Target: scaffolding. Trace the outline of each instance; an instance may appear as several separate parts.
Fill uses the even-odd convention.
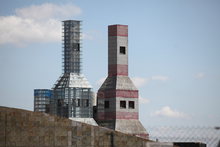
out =
[[[49,111],[49,107],[50,101],[53,96],[51,95],[53,94],[52,90],[48,89],[34,89],[34,111],[37,112],[44,112],[48,113]]]
[[[64,73],[77,73],[79,74],[81,70],[81,21],[77,21],[67,20],[68,21],[63,21],[63,25],[62,23],[63,29],[63,67]]]
[[[93,95],[92,88],[88,81],[81,72],[81,54],[82,50],[81,39],[81,21],[67,20],[62,23],[63,29],[63,70],[64,72],[60,78],[58,79],[53,88],[53,95],[54,97],[50,103],[50,113],[60,116],[70,118],[70,117],[75,118],[92,118],[93,114],[92,110],[93,104]]]

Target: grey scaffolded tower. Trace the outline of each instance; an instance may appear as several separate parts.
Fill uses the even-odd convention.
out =
[[[139,120],[138,103],[138,91],[128,76],[128,25],[112,25],[108,27],[108,76],[98,91],[97,98],[97,109],[96,120],[99,125],[112,129],[126,133],[131,134],[145,138],[148,138],[148,134],[143,126]]]
[[[54,97],[51,102],[51,113],[62,117],[66,117],[72,119],[92,124],[96,124],[93,118],[93,95],[92,88],[88,81],[81,72],[81,39],[80,41],[81,35],[81,21],[71,20],[63,21],[63,65],[64,72],[53,87],[53,95]]]

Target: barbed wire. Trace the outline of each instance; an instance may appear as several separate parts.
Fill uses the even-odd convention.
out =
[[[157,140],[161,142],[199,142],[204,143],[208,146],[206,147],[220,147],[220,127],[206,127],[198,126],[194,127],[182,126],[184,127],[176,126],[160,126],[158,127],[155,126],[151,127],[147,127],[148,133],[151,135],[149,136],[151,140]]]

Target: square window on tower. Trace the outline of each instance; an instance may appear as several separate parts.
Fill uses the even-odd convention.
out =
[[[120,101],[120,108],[125,109],[126,107],[126,101]]]
[[[120,46],[120,54],[126,54],[126,47],[124,46]]]
[[[105,101],[104,103],[104,107],[107,108],[109,108],[110,104],[109,106],[109,101]]]
[[[134,109],[135,107],[135,105],[134,101],[129,101],[129,109]]]

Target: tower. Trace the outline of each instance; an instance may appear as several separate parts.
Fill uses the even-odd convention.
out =
[[[128,25],[109,25],[108,28],[108,76],[98,91],[97,98],[97,109],[96,120],[99,125],[105,127],[126,133],[136,135],[144,138],[148,138],[148,134],[138,119],[139,119],[138,108],[138,91],[128,76]]]
[[[96,122],[92,119],[93,111],[92,107],[93,101],[93,94],[91,86],[83,74],[81,74],[81,39],[80,41],[81,33],[81,22],[74,20],[67,20],[63,22],[63,70],[64,72],[53,87],[53,95],[54,97],[51,102],[50,113],[60,116],[69,118],[85,122],[90,123],[89,121],[92,121],[91,125]]]

